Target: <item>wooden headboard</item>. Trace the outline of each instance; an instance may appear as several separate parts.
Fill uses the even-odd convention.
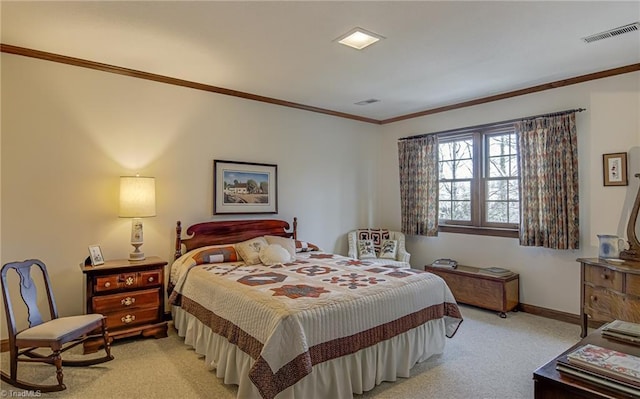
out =
[[[176,237],[174,258],[177,259],[182,255],[182,246],[184,245],[187,252],[193,249],[210,245],[231,244],[241,242],[249,239],[266,235],[273,235],[297,239],[297,217],[293,218],[293,230],[289,232],[290,225],[286,221],[270,219],[256,220],[243,220],[227,221],[207,222],[195,224],[189,227],[186,232],[189,238],[182,238],[182,229],[181,222],[177,220],[176,231]]]

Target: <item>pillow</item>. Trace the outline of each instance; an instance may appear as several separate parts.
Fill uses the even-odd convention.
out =
[[[319,251],[319,247],[311,243],[306,242],[297,240],[295,240],[295,252],[300,252]]]
[[[390,235],[389,230],[385,229],[361,229],[357,231],[357,240],[372,240],[376,253],[380,253],[380,248],[382,241],[386,239],[390,239]]]
[[[260,259],[259,254],[261,249],[269,245],[264,237],[257,237],[252,239],[244,241],[240,243],[235,244],[235,248],[237,252],[247,265],[252,265],[260,263]]]
[[[268,266],[273,265],[291,262],[291,261],[295,260],[295,256],[292,256],[287,249],[278,244],[270,244],[260,250],[259,256],[260,260],[263,264]]]
[[[359,259],[376,259],[376,254],[374,246],[373,240],[358,240],[358,255]]]
[[[398,244],[397,240],[384,240],[381,245],[379,257],[385,259],[391,259],[395,260],[396,258]]]
[[[224,246],[206,247],[199,251],[193,254],[192,257],[195,260],[196,264],[213,263],[234,262],[238,262],[238,256],[236,250],[231,244],[230,246]]]
[[[266,235],[265,238],[269,245],[276,244],[281,246],[289,252],[292,257],[295,257],[296,249],[295,241],[291,238],[279,236]]]

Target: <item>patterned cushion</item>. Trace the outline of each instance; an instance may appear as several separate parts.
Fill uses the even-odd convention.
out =
[[[236,249],[232,246],[216,246],[212,247],[206,247],[199,251],[193,254],[192,257],[195,260],[196,264],[214,263],[235,262],[239,261]]]
[[[303,241],[295,240],[295,252],[301,252],[320,251],[319,247],[311,243]]]
[[[391,259],[395,260],[397,255],[398,241],[396,240],[384,240],[381,245],[379,257],[383,259]]]
[[[380,248],[383,240],[390,238],[389,230],[385,229],[361,229],[357,231],[357,240],[372,240],[376,253],[380,253]]]
[[[374,259],[377,257],[376,254],[373,240],[358,240],[358,259]]]
[[[234,244],[237,252],[247,265],[252,265],[261,263],[259,255],[261,249],[269,245],[264,237],[258,237],[240,243]]]

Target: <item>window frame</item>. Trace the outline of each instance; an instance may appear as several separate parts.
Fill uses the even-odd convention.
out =
[[[471,181],[471,218],[470,222],[448,220],[444,223],[439,218],[438,231],[443,232],[518,238],[519,234],[519,224],[486,222],[487,207],[486,194],[487,181],[492,180],[488,176],[489,163],[488,158],[488,140],[490,136],[508,133],[514,133],[515,128],[514,123],[502,123],[477,127],[450,131],[438,134],[439,142],[460,140],[470,137],[473,143],[473,177]],[[518,181],[520,190],[520,176],[518,172]],[[520,205],[521,197],[521,190],[518,201]],[[438,168],[440,168],[440,159],[438,159]],[[440,179],[438,179],[438,188],[440,185]]]

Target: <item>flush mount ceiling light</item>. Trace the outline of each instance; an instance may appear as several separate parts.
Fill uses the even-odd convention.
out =
[[[374,33],[358,27],[356,27],[345,34],[336,39],[339,43],[356,49],[361,50],[370,45],[384,38],[383,36]]]

